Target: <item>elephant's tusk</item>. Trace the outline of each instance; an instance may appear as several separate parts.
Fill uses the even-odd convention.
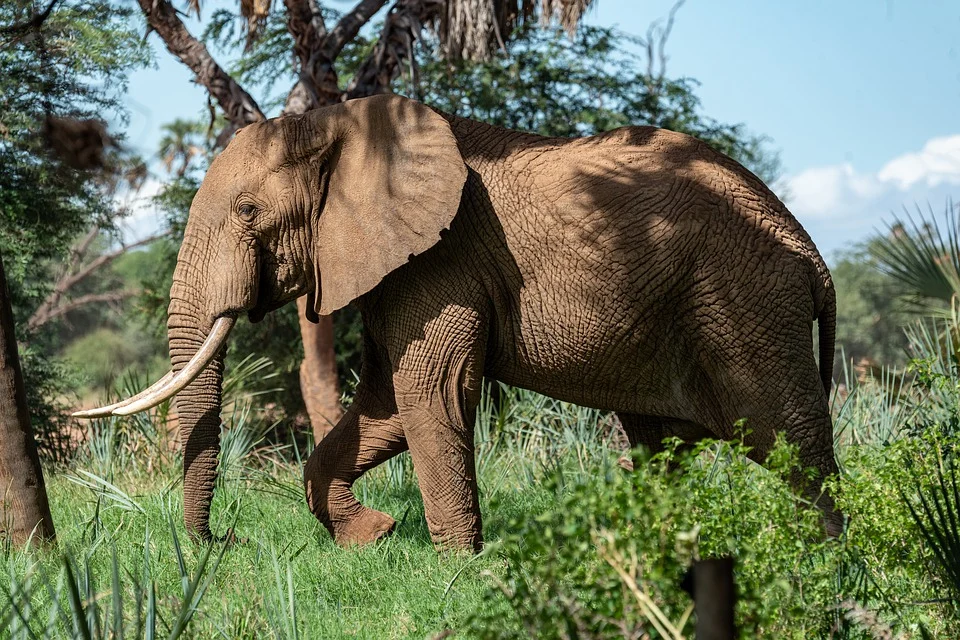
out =
[[[115,409],[125,406],[144,397],[152,392],[155,387],[165,384],[173,377],[174,373],[171,371],[166,374],[158,381],[130,398],[102,407],[74,412],[72,416],[78,418],[86,419],[99,418],[110,416]]]
[[[151,408],[172,397],[194,380],[208,365],[212,361],[223,346],[236,320],[230,317],[220,317],[214,323],[212,329],[203,343],[188,363],[170,379],[162,384],[158,383],[151,387],[153,392],[135,401],[113,410],[113,415],[124,416],[133,414]]]
[[[236,320],[229,317],[220,317],[214,323],[212,329],[203,343],[191,359],[178,373],[170,372],[147,389],[133,397],[120,403],[101,408],[78,412],[72,415],[78,417],[101,417],[105,415],[125,416],[149,409],[174,396],[196,378],[216,356],[224,344]],[[103,413],[109,408],[109,413]]]

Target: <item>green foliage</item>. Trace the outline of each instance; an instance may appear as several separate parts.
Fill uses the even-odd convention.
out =
[[[879,262],[873,252],[874,242],[863,243],[837,253],[831,262],[830,269],[837,294],[837,332],[836,336],[837,354],[848,361],[868,363],[879,366],[900,366],[905,365],[907,341],[902,329],[911,319],[899,309],[897,301],[902,289],[896,280],[879,270]],[[844,364],[839,356],[836,363],[836,374]]]
[[[47,460],[62,462],[68,461],[72,447],[69,435],[66,431],[67,399],[73,396],[73,391],[79,386],[80,381],[75,370],[59,359],[48,357],[33,346],[27,345],[21,348],[19,353],[33,432],[40,455]]]
[[[931,453],[935,458],[936,475],[934,482],[925,482],[920,473],[914,472],[912,494],[917,497],[912,501],[906,496],[904,500],[910,510],[910,515],[922,535],[927,547],[936,559],[935,566],[940,580],[948,587],[954,607],[960,603],[960,490],[957,478],[956,448],[945,452],[939,446]]]
[[[47,152],[40,134],[47,116],[102,119],[126,117],[120,101],[125,93],[127,71],[148,62],[148,49],[129,21],[131,11],[108,1],[78,0],[59,3],[38,32],[0,36],[0,240],[17,328],[17,339],[30,345],[21,354],[33,428],[43,453],[62,457],[66,439],[62,432],[63,395],[76,381],[65,365],[50,358],[59,345],[60,336],[50,327],[36,335],[28,335],[24,324],[51,290],[58,261],[68,254],[67,248],[81,232],[95,225],[110,229],[117,214],[105,189],[104,176],[67,167]],[[12,0],[0,4],[0,26],[29,20],[38,3],[27,0]]]
[[[672,622],[688,618],[690,601],[679,585],[687,568],[695,557],[736,557],[739,590],[738,627],[749,637],[809,637],[824,625],[838,555],[830,543],[823,542],[819,511],[799,504],[786,479],[796,465],[796,452],[782,443],[771,453],[769,473],[747,461],[745,448],[704,441],[693,452],[682,454],[672,451],[653,457],[635,455],[633,473],[614,467],[568,489],[546,514],[512,523],[517,532],[500,543],[500,551],[506,563],[506,573],[472,623],[474,632],[481,637],[498,638],[527,637],[534,629],[541,638],[587,637],[596,638],[638,637],[655,629],[647,598]]]
[[[159,372],[161,376],[169,366],[164,357],[156,353],[152,344],[142,342],[135,331],[124,333],[105,328],[90,332],[69,345],[64,354],[65,358],[85,375],[95,389],[104,390],[112,388],[116,380],[131,368],[145,374]]]
[[[149,51],[129,22],[131,11],[108,2],[80,1],[59,4],[44,24],[39,38],[32,34],[7,40],[0,49],[0,162],[4,169],[0,174],[0,251],[4,256],[17,321],[24,321],[50,288],[52,277],[47,268],[50,260],[65,254],[68,246],[80,232],[95,224],[109,229],[115,212],[95,174],[71,169],[47,154],[41,136],[37,136],[47,115],[78,118],[124,116],[120,101],[125,92],[127,71],[146,63]],[[28,19],[36,3],[25,0],[13,0],[0,6],[0,24],[10,24]]]
[[[241,541],[223,554],[203,599],[184,597],[184,576],[195,579],[205,552],[218,557],[222,547],[179,545],[172,536],[145,535],[167,529],[172,517],[181,539],[180,454],[170,446],[165,405],[142,415],[93,422],[71,470],[50,477],[49,488],[61,546],[76,558],[79,600],[88,608],[87,585],[92,583],[101,629],[114,626],[114,566],[121,567],[122,617],[128,636],[149,608],[144,593],[155,592],[158,631],[171,629],[185,601],[196,603],[189,632],[196,637],[425,637],[450,628],[465,637],[563,637],[629,637],[632,632],[677,626],[690,636],[689,600],[678,584],[692,559],[732,555],[737,560],[738,618],[744,638],[873,638],[884,629],[914,637],[925,624],[932,637],[957,637],[960,627],[933,553],[909,511],[937,489],[939,455],[960,445],[952,434],[935,429],[889,442],[866,441],[841,447],[845,473],[829,486],[851,523],[844,540],[823,540],[817,512],[794,494],[786,480],[796,468],[796,449],[780,442],[763,469],[745,459],[745,447],[705,441],[689,453],[673,449],[652,458],[636,451],[632,474],[616,465],[616,436],[610,416],[514,389],[481,400],[477,428],[477,466],[488,549],[478,557],[436,553],[431,544],[409,455],[403,454],[365,476],[354,487],[364,504],[395,514],[400,522],[393,537],[366,549],[338,549],[304,505],[301,462],[308,452],[287,446],[257,444],[269,423],[250,384],[270,370],[253,359],[237,364],[228,375],[221,476],[212,513],[215,532],[233,528]],[[62,569],[59,551],[4,552],[11,578],[0,592],[0,617],[16,601],[29,627],[42,635],[58,590],[43,588],[39,575],[56,576]],[[853,392],[865,396],[877,391],[867,383]],[[149,579],[141,579],[143,562],[150,561]],[[30,599],[19,596],[33,580]],[[848,413],[848,420],[870,412]]]
[[[198,608],[227,549],[225,544],[218,551],[208,544],[192,575],[188,572],[176,528],[170,519],[171,538],[183,589],[180,599],[166,598],[158,601],[156,581],[153,576],[152,542],[149,527],[145,531],[142,547],[142,563],[137,572],[131,572],[121,565],[115,541],[100,537],[85,551],[79,563],[69,551],[61,555],[57,580],[44,565],[35,566],[22,577],[18,576],[11,561],[11,578],[6,601],[0,611],[0,627],[13,639],[44,637],[69,637],[96,640],[109,638],[120,639],[125,636],[155,638],[160,631],[170,640],[183,636]],[[108,591],[101,591],[102,576],[96,574],[94,554],[101,544],[110,549]],[[46,596],[48,612],[37,611],[33,602]],[[126,595],[132,592],[132,600]]]
[[[877,236],[871,243],[871,250],[878,260],[879,268],[902,285],[901,299],[910,311],[925,315],[942,315],[960,291],[960,224],[957,208],[948,200],[943,215],[943,223],[938,222],[937,217],[931,207],[926,214],[917,206],[917,220],[906,210],[903,219],[895,218],[886,236]]]

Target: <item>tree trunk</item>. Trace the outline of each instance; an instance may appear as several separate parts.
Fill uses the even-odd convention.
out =
[[[304,350],[304,358],[300,367],[300,382],[302,395],[312,427],[315,443],[319,442],[336,424],[343,412],[340,402],[340,392],[335,355],[333,321],[332,316],[320,316],[318,324],[310,323],[305,316],[307,297],[303,296],[297,300],[298,315]]]
[[[0,258],[0,535],[16,546],[22,545],[33,535],[41,541],[54,540],[55,533],[38,454],[30,423],[25,390],[14,331],[14,320],[1,257]]]

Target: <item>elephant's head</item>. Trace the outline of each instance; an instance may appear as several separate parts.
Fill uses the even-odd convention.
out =
[[[309,293],[308,315],[329,314],[374,288],[384,276],[436,243],[457,212],[467,172],[447,120],[420,103],[394,96],[377,96],[244,127],[212,164],[193,201],[170,292],[168,332],[172,372],[138,396],[110,406],[74,414],[81,418],[131,414],[151,407],[176,394],[184,456],[184,505],[187,530],[196,538],[210,538],[209,513],[217,471],[224,342],[238,315],[245,312],[254,323],[268,312]]]

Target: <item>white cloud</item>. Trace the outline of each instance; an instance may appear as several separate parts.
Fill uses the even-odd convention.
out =
[[[928,186],[936,186],[943,183],[960,184],[960,135],[930,139],[921,152],[905,154],[889,162],[876,175],[881,181],[892,183],[902,190],[906,190],[919,183],[924,183]]]
[[[930,139],[920,151],[906,153],[891,160],[875,173],[857,171],[851,164],[844,164],[810,168],[786,179],[785,183],[788,193],[787,205],[806,228],[824,253],[860,239],[874,230],[885,228],[885,222],[892,220],[892,213],[902,212],[905,207],[912,210],[918,203],[924,210],[930,205],[938,212],[949,197],[960,198],[960,134]]]
[[[809,169],[787,179],[787,185],[791,195],[790,204],[794,214],[819,218],[832,216],[851,204],[874,198],[881,194],[885,187],[875,176],[858,174],[850,163]]]

